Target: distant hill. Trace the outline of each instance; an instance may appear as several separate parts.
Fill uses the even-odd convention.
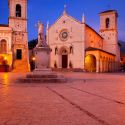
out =
[[[121,54],[125,54],[125,41],[119,41],[119,42],[121,45]]]
[[[37,43],[38,43],[38,39],[34,39],[28,42],[29,51],[30,50],[36,47]],[[46,39],[46,34],[45,36],[45,41]]]
[[[28,42],[28,44],[29,50],[34,49],[32,48],[36,47],[37,43],[38,43],[38,39],[34,39]]]

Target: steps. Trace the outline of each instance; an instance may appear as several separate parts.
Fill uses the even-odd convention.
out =
[[[64,76],[53,73],[48,73],[50,74],[29,74],[25,76],[27,77],[19,79],[19,82],[24,83],[64,83],[68,80],[65,78],[64,77]]]

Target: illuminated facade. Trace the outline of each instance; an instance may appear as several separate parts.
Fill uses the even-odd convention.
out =
[[[115,71],[119,69],[120,55],[120,48],[118,44],[118,36],[117,19],[118,15],[116,11],[115,10],[111,10],[100,13],[100,33],[97,33],[96,31],[86,24],[84,15],[81,22],[79,21],[67,14],[66,10],[65,9],[63,13],[61,16],[53,25],[49,27],[47,25],[47,34],[46,32],[47,37],[47,41],[49,45],[52,50],[51,57],[51,67],[54,68],[60,68],[75,69],[79,69],[91,72],[108,72]]]
[[[27,0],[10,0],[8,1],[9,5],[9,24],[7,25],[0,25],[0,71],[5,71],[22,72],[29,71],[30,67],[29,68],[28,50],[28,40],[27,23]]]

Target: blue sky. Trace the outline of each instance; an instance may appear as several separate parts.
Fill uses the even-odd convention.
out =
[[[45,27],[48,20],[51,23],[49,24],[53,24],[56,20],[62,13],[64,8],[64,4],[68,5],[67,6],[67,8],[68,14],[81,21],[83,13],[85,14],[86,18],[86,23],[89,25],[98,32],[100,23],[99,21],[99,17],[98,13],[109,9],[116,9],[118,12],[119,16],[118,21],[119,39],[125,41],[125,0],[28,0],[28,26],[29,40],[37,38],[37,29],[35,26],[35,25],[40,19],[45,25]],[[8,22],[8,0],[0,0],[0,24],[7,24]]]

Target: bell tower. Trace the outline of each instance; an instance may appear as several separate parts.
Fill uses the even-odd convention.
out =
[[[28,44],[28,39],[27,22],[27,0],[11,0],[7,1],[9,2],[9,27],[11,27],[13,31],[12,39],[12,43],[13,59],[13,71],[21,72],[22,71],[29,71],[30,67],[29,67]]]
[[[102,12],[100,14],[100,34],[104,39],[104,50],[108,51],[109,52],[116,55],[116,61],[119,61],[120,57],[119,47],[118,42],[118,29],[117,22],[118,14],[116,10],[110,10]]]

